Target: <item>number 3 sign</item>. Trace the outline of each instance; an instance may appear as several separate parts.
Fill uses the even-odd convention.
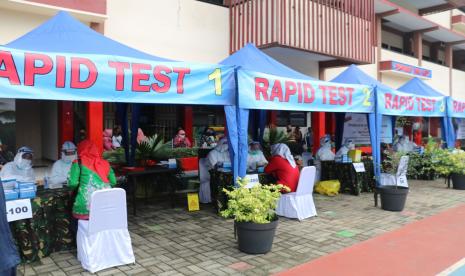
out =
[[[20,200],[6,201],[6,213],[8,222],[25,219],[32,218],[32,212],[31,203],[30,199],[22,199]]]

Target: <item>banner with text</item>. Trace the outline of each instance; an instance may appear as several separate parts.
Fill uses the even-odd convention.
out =
[[[438,117],[446,116],[446,98],[441,96],[436,97],[424,96],[401,92],[396,90],[386,90],[379,87],[377,89],[377,112],[384,115],[407,116],[415,116]]]
[[[449,117],[456,118],[465,118],[465,100],[458,100],[451,97],[447,97],[447,113]]]
[[[0,46],[0,98],[60,100],[141,103],[201,104],[210,105],[235,105],[234,80],[234,68],[229,66],[205,64],[192,64],[181,62],[161,62],[117,56],[70,54],[71,53],[51,53],[26,51],[8,48]]]
[[[374,95],[372,87],[361,85],[335,83],[320,81],[304,80],[284,78],[262,73],[244,70],[238,70],[239,106],[246,109],[286,110],[301,111],[320,111],[343,112],[370,113],[374,111]]]

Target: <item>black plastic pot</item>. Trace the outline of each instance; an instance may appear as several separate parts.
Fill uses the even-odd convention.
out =
[[[386,185],[388,186],[381,186],[376,188],[375,195],[375,206],[377,206],[377,202],[378,194],[380,194],[381,202],[381,209],[389,211],[401,211],[404,209],[409,189],[410,188],[398,186],[392,186]]]
[[[461,174],[457,174],[453,173],[454,174],[451,174],[452,185],[453,189],[461,190],[465,190],[465,175]]]
[[[269,223],[264,224],[260,224],[248,222],[235,222],[234,226],[235,228],[235,232],[237,235],[239,250],[246,253],[251,254],[265,254],[271,250],[275,234],[276,229],[278,224],[278,219]]]

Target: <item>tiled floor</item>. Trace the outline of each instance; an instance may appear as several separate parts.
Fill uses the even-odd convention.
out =
[[[405,210],[401,213],[387,212],[373,206],[373,194],[362,194],[361,196],[341,195],[334,197],[315,195],[318,217],[299,222],[295,220],[281,219],[275,239],[272,251],[265,255],[247,255],[238,251],[233,234],[233,221],[219,218],[209,206],[203,206],[202,211],[190,213],[181,208],[173,209],[160,204],[141,206],[137,217],[129,217],[129,226],[136,258],[136,264],[102,271],[97,275],[227,275],[232,274],[265,275],[285,270],[300,264],[397,228],[407,223],[427,217],[449,208],[465,203],[465,192],[445,188],[444,180],[436,181],[410,181],[411,189]],[[75,256],[75,252],[64,252],[54,254],[38,263],[18,267],[19,275],[89,275],[83,271]]]

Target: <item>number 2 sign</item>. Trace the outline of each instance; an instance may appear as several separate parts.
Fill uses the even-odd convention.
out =
[[[25,219],[32,218],[32,214],[31,201],[30,199],[22,199],[20,200],[6,201],[6,213],[8,222]]]

